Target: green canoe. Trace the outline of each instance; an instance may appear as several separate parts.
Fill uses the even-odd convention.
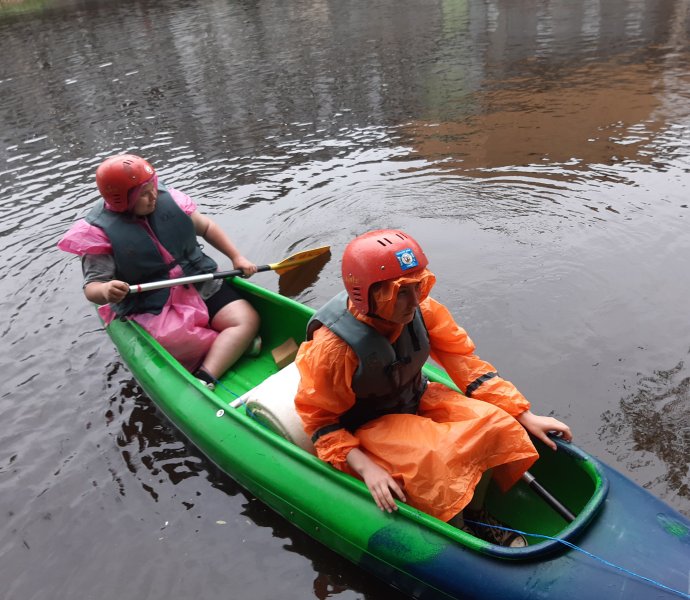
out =
[[[490,511],[510,526],[530,534],[528,548],[512,549],[491,545],[404,504],[393,515],[379,511],[363,483],[331,467],[286,437],[279,419],[294,415],[290,383],[281,383],[282,372],[269,380],[278,370],[270,351],[291,339],[300,344],[312,309],[239,278],[231,281],[261,314],[263,349],[259,357],[243,357],[212,392],[203,386],[145,331],[131,321],[114,320],[106,329],[137,381],[165,416],[217,466],[259,499],[321,543],[414,598],[598,598],[605,589],[607,598],[661,598],[687,596],[690,563],[690,522],[620,474],[573,445],[558,441],[558,453],[537,445],[541,457],[530,472],[577,517],[569,524],[522,481],[505,495],[491,488],[487,501]],[[266,380],[275,384],[269,388],[273,408],[242,401]],[[428,377],[452,385],[443,372],[429,365]],[[270,417],[278,404],[278,422]]]

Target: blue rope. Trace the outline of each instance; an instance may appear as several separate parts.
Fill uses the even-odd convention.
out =
[[[219,386],[224,390],[238,398],[240,397],[240,395],[231,390],[224,385],[220,380],[215,378],[216,377],[210,376],[213,378],[215,385]]]
[[[658,581],[636,573],[630,570],[615,564],[563,539],[542,534],[530,533],[512,528],[493,525],[468,519],[464,519],[465,522],[486,527],[493,528],[516,533],[526,536],[556,541],[612,568],[627,574],[635,578],[639,579],[684,598],[690,599],[690,594],[672,588]]]

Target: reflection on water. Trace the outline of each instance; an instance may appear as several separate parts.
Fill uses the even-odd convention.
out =
[[[561,180],[580,180],[586,176],[606,180],[617,175],[609,166],[616,164],[650,165],[655,157],[650,148],[666,126],[666,115],[660,113],[661,99],[656,93],[659,85],[658,71],[644,65],[613,61],[584,66],[576,64],[562,69],[553,75],[548,85],[542,85],[537,89],[528,89],[526,82],[544,81],[539,73],[503,80],[499,88],[477,90],[475,103],[482,105],[482,112],[459,122],[419,124],[410,124],[410,133],[415,138],[414,146],[422,156],[443,159],[452,156],[457,162],[444,161],[443,165],[454,173],[477,176],[494,174],[502,168],[522,166],[526,177],[536,166],[536,175]],[[609,82],[605,88],[599,87],[597,83],[603,80]]]
[[[317,283],[319,275],[331,258],[330,252],[320,255],[297,268],[280,275],[278,285],[278,290],[281,295],[292,297],[298,296],[308,288],[313,286]]]
[[[177,485],[187,479],[201,476],[208,480],[212,486],[222,490],[229,495],[235,495],[242,489],[225,475],[186,441],[168,422],[125,369],[120,361],[111,364],[106,376],[110,393],[110,407],[105,414],[106,424],[111,428],[114,422],[120,425],[116,443],[120,450],[123,463],[154,501],[158,501],[163,489],[170,484]],[[119,493],[125,497],[127,489],[118,475]],[[194,503],[184,499],[181,503],[188,509],[194,507]]]
[[[139,152],[157,166],[164,181],[191,195],[258,264],[272,262],[306,248],[330,244],[334,259],[317,261],[285,276],[257,275],[256,282],[315,307],[340,289],[339,259],[348,240],[373,227],[404,227],[420,240],[439,280],[433,294],[447,303],[478,344],[480,354],[494,363],[543,411],[568,420],[583,447],[617,466],[675,507],[690,515],[687,424],[688,257],[688,186],[690,182],[690,3],[683,0],[524,0],[380,0],[342,3],[336,0],[245,1],[123,0],[0,0],[0,260],[2,364],[0,492],[8,516],[0,531],[0,572],[9,598],[88,597],[226,597],[229,583],[253,597],[382,597],[380,584],[323,549],[247,495],[188,444],[149,403],[122,365],[81,292],[79,264],[55,249],[56,240],[97,198],[92,174],[103,157],[123,150]]]
[[[690,394],[690,374],[684,360],[671,369],[655,371],[652,375],[644,376],[633,384],[634,391],[620,401],[620,412],[607,411],[602,417],[604,421],[601,432],[603,439],[615,446],[615,454],[628,472],[643,471],[645,479],[651,478],[650,485],[666,488],[668,496],[676,495],[686,500],[690,499]],[[657,459],[662,460],[664,471],[658,474]]]

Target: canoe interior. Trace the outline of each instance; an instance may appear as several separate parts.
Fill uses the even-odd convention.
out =
[[[231,402],[278,370],[271,355],[272,350],[291,338],[298,344],[304,339],[305,326],[314,310],[241,279],[233,279],[232,283],[248,299],[261,315],[262,352],[258,357],[241,359],[222,379],[214,394],[206,390],[142,329],[130,322],[116,321],[107,328],[120,352],[140,384],[171,421],[225,471],[278,511],[299,524],[288,498],[281,497],[278,491],[269,489],[271,477],[259,487],[251,487],[257,478],[243,480],[242,467],[231,453],[223,452],[219,442],[206,442],[213,436],[220,440],[248,435],[248,440],[264,436],[277,450],[291,454],[294,468],[305,468],[324,484],[325,480],[357,491],[359,496],[369,496],[364,484],[325,465],[312,456],[258,425],[245,414],[243,407],[236,409],[228,408]],[[575,446],[557,441],[559,449],[556,453],[535,441],[540,457],[531,470],[536,479],[578,517],[570,525],[521,481],[505,495],[492,486],[486,499],[489,510],[508,525],[522,531],[570,540],[578,537],[597,513],[606,496],[608,483],[599,463]],[[529,547],[520,549],[507,549],[483,542],[401,503],[400,514],[471,550],[503,559],[523,560],[564,550],[560,543],[540,537],[528,537]],[[171,394],[164,386],[189,385],[189,393],[209,404],[214,413],[233,411],[232,422],[223,429],[223,419],[204,425],[202,438],[194,422],[199,419],[199,412],[192,401],[180,397],[182,392]],[[429,364],[426,371],[430,379],[444,382],[454,387],[443,371]],[[245,424],[237,430],[238,418]],[[304,515],[305,524],[310,518]]]
[[[530,470],[537,480],[556,498],[576,516],[576,520],[570,524],[521,480],[505,494],[492,484],[489,489],[486,502],[489,512],[510,526],[521,531],[570,540],[577,537],[598,512],[608,492],[608,480],[598,462],[575,446],[556,439],[558,451],[554,452],[539,440],[532,438],[540,457]],[[530,554],[558,551],[558,542],[533,536],[526,538],[533,550]],[[427,373],[430,379],[443,382],[456,389],[449,377],[435,365],[427,365]]]

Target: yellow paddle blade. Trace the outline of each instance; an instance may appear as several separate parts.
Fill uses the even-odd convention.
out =
[[[330,253],[330,246],[323,246],[316,248],[302,251],[288,257],[277,263],[269,264],[270,269],[277,272],[279,275],[289,271],[296,267],[317,257]]]

